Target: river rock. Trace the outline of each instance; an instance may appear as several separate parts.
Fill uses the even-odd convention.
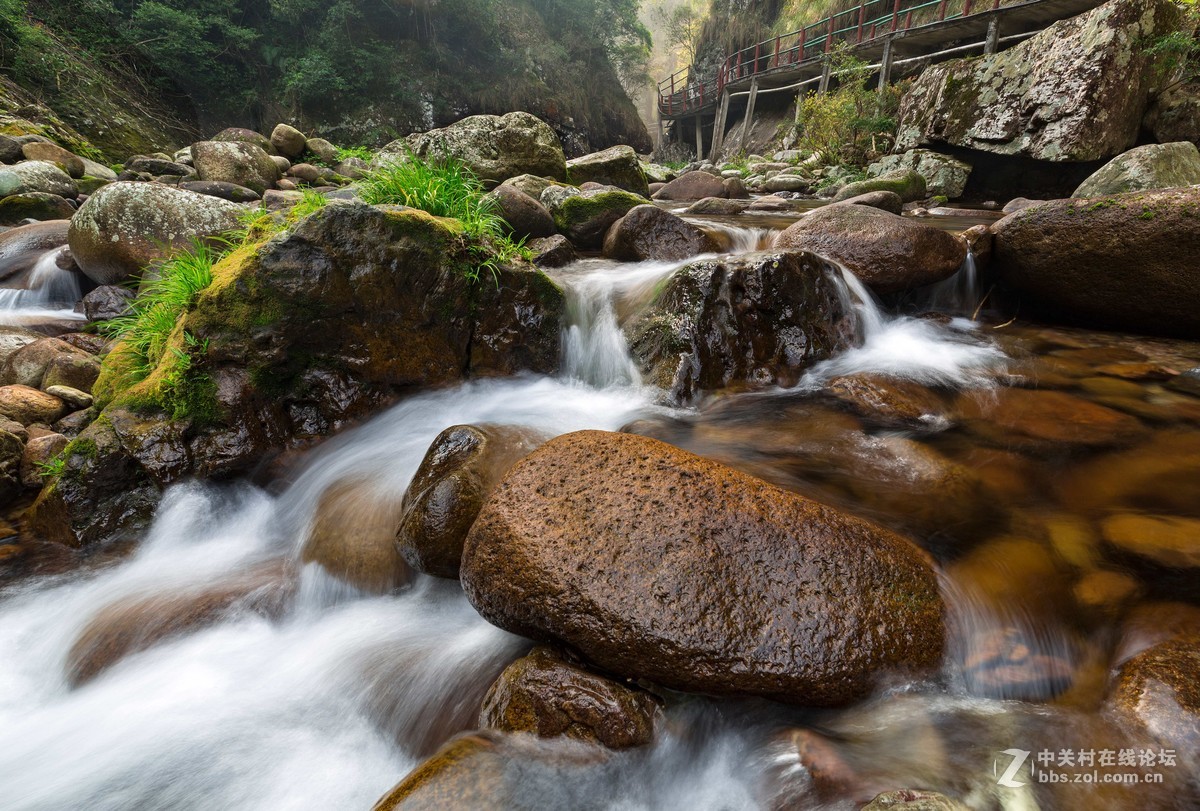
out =
[[[877,190],[850,197],[829,205],[860,205],[874,208],[894,214],[898,216],[902,214],[904,201],[895,191]]]
[[[1164,745],[1175,749],[1178,757],[1185,761],[1193,760],[1200,743],[1200,690],[1195,677],[1200,670],[1200,636],[1191,635],[1159,644],[1135,656],[1121,666],[1110,689],[1106,704],[1109,711],[1147,730]]]
[[[115,284],[139,275],[147,265],[190,243],[192,239],[212,237],[238,227],[243,208],[231,202],[159,184],[120,182],[106,186],[86,201],[71,221],[69,235],[71,250],[84,274],[100,285]]]
[[[51,384],[44,387],[45,392],[60,399],[71,409],[87,409],[93,404],[94,398],[88,392],[62,384]]]
[[[179,184],[178,188],[223,199],[237,203],[250,203],[261,200],[261,194],[251,189],[232,183],[208,180],[188,181]]]
[[[55,144],[39,142],[32,142],[22,145],[22,154],[29,161],[43,161],[57,165],[73,179],[78,179],[83,177],[86,171],[86,167],[82,159],[69,151]]]
[[[13,420],[27,426],[35,423],[50,424],[66,413],[65,405],[60,399],[31,387],[22,385],[7,385],[0,388],[0,416]]]
[[[104,321],[119,317],[127,313],[133,298],[133,292],[127,288],[114,285],[105,285],[96,288],[85,295],[82,301],[84,313],[89,322]]]
[[[795,174],[777,174],[764,181],[761,185],[762,190],[771,194],[776,194],[780,192],[806,194],[811,193],[816,185],[816,181],[808,177]]]
[[[571,242],[564,236],[556,234],[549,237],[531,240],[526,246],[534,253],[533,263],[538,267],[551,268],[563,267],[578,260],[579,256]]]
[[[212,584],[177,588],[155,593],[130,595],[111,602],[94,615],[82,629],[67,654],[66,669],[67,680],[75,688],[87,683],[128,656],[209,625],[227,615],[249,611],[273,618],[280,614],[293,588],[286,566],[278,562],[257,565]]]
[[[1145,190],[1171,188],[1200,184],[1200,151],[1190,140],[1163,144],[1151,144],[1135,148],[1119,155],[1086,179],[1073,193],[1073,198],[1092,198]]]
[[[50,433],[30,439],[26,444],[20,466],[20,477],[24,487],[37,489],[43,485],[43,466],[47,464],[63,450],[68,443],[68,438],[58,433]]]
[[[202,141],[192,145],[191,149],[196,171],[200,180],[229,183],[251,189],[260,194],[273,187],[280,178],[280,171],[268,154],[261,147],[241,141]]]
[[[224,129],[210,139],[217,142],[243,143],[252,145],[269,154],[274,151],[271,141],[263,134],[247,128],[234,127]]]
[[[544,192],[542,202],[550,211],[558,231],[567,236],[576,247],[583,250],[601,249],[607,232],[614,223],[634,208],[647,202],[645,198],[618,189],[604,188],[578,192],[551,187]]]
[[[904,789],[880,794],[869,803],[862,807],[861,811],[970,811],[970,807],[959,801],[933,791]]]
[[[485,185],[494,186],[507,179],[524,174],[566,180],[566,163],[561,144],[554,132],[547,124],[529,113],[513,112],[502,116],[482,115],[470,116],[443,128],[409,136],[386,145],[375,158],[376,165],[403,158],[409,151],[424,160],[454,158],[464,163]]]
[[[1156,140],[1160,143],[1168,143],[1186,140],[1200,146],[1200,81],[1191,81],[1172,85],[1158,94],[1147,113],[1143,125],[1145,129],[1153,133]]]
[[[65,370],[56,377],[72,377],[69,369],[77,364],[91,363],[96,365],[90,373],[82,376],[84,385],[75,387],[90,389],[98,372],[98,364],[93,356],[58,338],[42,338],[19,349],[8,356],[0,370],[0,384],[16,384],[43,389],[48,372],[60,359],[64,361],[62,365]],[[49,385],[67,381],[57,379]]]
[[[551,186],[566,187],[566,185],[551,178],[540,177],[528,174],[522,174],[504,181],[500,186],[511,186],[537,200],[541,201],[543,192]]]
[[[629,678],[647,679],[674,689],[719,694],[759,695],[794,704],[828,706],[848,703],[867,695],[886,671],[927,671],[940,663],[943,643],[943,612],[935,574],[922,552],[900,536],[722,465],[644,437],[585,430],[554,439],[516,465],[489,499],[467,539],[462,568],[463,591],[486,619],[518,634],[567,644],[604,669]]]
[[[23,484],[22,467],[25,451],[25,438],[15,431],[27,433],[25,427],[4,418],[0,418],[8,425],[0,427],[0,500],[7,505],[21,493]],[[14,427],[12,431],[8,430],[7,426]]]
[[[712,237],[702,229],[655,205],[647,204],[633,208],[610,227],[604,241],[603,252],[606,257],[626,261],[679,261],[703,253],[717,252],[718,246]]]
[[[737,215],[750,208],[749,204],[744,201],[713,197],[708,197],[695,202],[686,209],[685,213],[695,215]]]
[[[966,393],[959,398],[958,409],[974,433],[1006,447],[1022,447],[1032,450],[1077,450],[1127,444],[1145,432],[1136,418],[1063,392],[1014,388],[1001,388],[987,393]]]
[[[458,578],[464,541],[484,502],[506,472],[518,461],[545,441],[545,437],[530,430],[515,427],[490,425],[459,425],[446,429],[432,443],[403,498],[398,529],[391,527],[400,554],[416,569],[438,577]]]
[[[654,199],[694,201],[709,197],[725,198],[728,194],[721,179],[706,172],[696,170],[687,172],[669,182],[661,189],[653,194]]]
[[[572,185],[580,186],[587,181],[616,187],[645,197],[649,196],[648,182],[636,153],[631,146],[619,145],[611,148],[567,161],[567,179]]]
[[[1125,513],[1108,516],[1100,523],[1102,536],[1119,551],[1156,565],[1177,569],[1195,569],[1200,567],[1200,519],[1174,516]]]
[[[125,165],[125,171],[140,174],[144,173],[157,177],[175,177],[190,178],[195,176],[196,172],[193,166],[154,155],[136,156],[130,159]],[[189,153],[188,159],[192,160]]]
[[[1143,602],[1128,612],[1120,629],[1120,638],[1113,655],[1113,666],[1119,666],[1140,653],[1162,643],[1189,636],[1200,636],[1200,607],[1184,602]]]
[[[1147,333],[1193,337],[1200,333],[1200,274],[1180,273],[1180,268],[1192,267],[1200,251],[1200,186],[1181,189],[1139,192],[1081,200],[1054,200],[1015,212],[992,225],[996,247],[991,268],[1003,282],[1019,295],[1024,311],[1103,329],[1124,329]]]
[[[924,180],[927,194],[933,196],[940,195],[952,200],[961,198],[973,167],[969,163],[941,153],[926,149],[912,149],[900,154],[888,155],[869,165],[866,170],[869,177],[884,176],[896,171],[911,170],[921,175]]]
[[[509,666],[491,688],[484,700],[479,721],[480,726],[510,732],[531,733],[543,738],[567,737],[619,750],[651,743],[659,710],[658,702],[648,693],[635,687],[629,687],[590,672],[552,648],[540,646]]]
[[[833,198],[833,202],[839,202],[872,192],[881,191],[889,191],[898,195],[903,202],[913,202],[925,199],[928,195],[925,178],[913,169],[900,168],[886,173],[874,178],[849,183],[841,187]]]
[[[626,326],[632,353],[648,381],[669,392],[674,401],[687,403],[703,391],[744,383],[760,385],[795,383],[804,367],[851,345],[853,338],[853,317],[845,306],[834,276],[836,269],[812,254],[769,252],[697,261],[677,271],[662,288],[650,305]]]
[[[301,560],[305,563],[318,563],[332,576],[370,594],[386,594],[408,582],[411,574],[394,541],[402,510],[400,500],[378,491],[367,478],[352,478],[336,482],[323,492],[318,502],[311,530],[301,549]]]
[[[910,430],[938,430],[949,427],[948,406],[937,393],[916,382],[890,378],[881,375],[860,373],[831,379],[826,385],[827,392],[855,413],[877,427]]]
[[[1110,0],[1102,6],[1070,19],[1057,22],[1025,41],[998,53],[944,62],[929,67],[916,78],[900,103],[896,150],[906,150],[923,145],[946,144],[1005,155],[1017,155],[1048,161],[1090,161],[1108,158],[1134,146],[1151,91],[1161,82],[1145,44],[1174,30],[1180,16],[1170,0]]]
[[[305,151],[307,139],[305,135],[297,129],[289,125],[281,123],[274,128],[270,137],[270,143],[274,150],[282,156],[293,160],[299,158]]]
[[[0,326],[0,384],[4,383],[3,370],[3,365],[7,363],[9,358],[20,349],[30,344],[45,338],[46,336],[13,326]]]
[[[844,265],[876,293],[892,293],[941,281],[953,275],[965,261],[966,249],[964,243],[945,232],[878,209],[860,205],[831,205],[809,213],[781,233],[774,244],[777,249],[808,251]]]
[[[75,207],[66,199],[57,195],[39,192],[29,192],[27,193],[7,196],[0,200],[0,225],[18,225],[30,220],[44,221],[69,220],[75,212]]]
[[[554,221],[549,211],[536,199],[510,185],[501,184],[489,194],[495,200],[501,216],[517,238],[538,238],[551,236],[556,233]]]
[[[21,180],[20,184],[11,194],[39,193],[74,198],[77,194],[77,187],[74,180],[55,164],[45,161],[32,161],[26,160],[6,168],[5,171],[13,173]]]

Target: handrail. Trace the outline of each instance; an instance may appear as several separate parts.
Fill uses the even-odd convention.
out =
[[[685,67],[659,83],[659,112],[665,116],[676,117],[700,110],[719,99],[729,83],[780,69],[815,63],[831,52],[835,43],[850,42],[857,44],[874,41],[913,26],[913,13],[937,6],[937,22],[966,17],[974,13],[999,9],[1001,0],[984,1],[976,8],[973,0],[965,0],[960,10],[948,14],[949,0],[861,0],[859,6],[844,10],[795,31],[762,41],[730,54],[718,69],[715,76],[697,79],[691,77],[692,66]]]

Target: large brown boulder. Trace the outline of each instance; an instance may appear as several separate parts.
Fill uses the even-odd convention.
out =
[[[1125,329],[1145,333],[1193,337],[1200,334],[1200,275],[1192,271],[1200,254],[1200,186],[1188,188],[1138,192],[1089,199],[1047,201],[1011,214],[991,226],[995,235],[992,269],[1005,284],[1018,294],[1024,313],[1106,329]]]
[[[66,407],[61,399],[33,388],[22,385],[7,385],[0,388],[0,416],[27,426],[34,423],[51,424],[66,413]]]
[[[567,161],[567,176],[571,185],[580,186],[586,182],[594,182],[603,185],[611,185],[642,196],[649,196],[648,183],[637,154],[632,147],[625,145],[618,145],[602,151]]]
[[[1137,191],[1173,188],[1200,184],[1200,151],[1190,140],[1170,143],[1150,144],[1134,148],[1117,156],[1087,178],[1073,193],[1071,197],[1085,199]]]
[[[966,246],[962,241],[941,230],[873,207],[861,205],[832,205],[811,212],[789,227],[776,240],[775,249],[808,251],[845,266],[876,293],[890,293],[939,282],[953,275],[966,259]]]
[[[274,187],[280,176],[279,168],[262,147],[245,141],[214,141],[200,141],[192,145],[191,152],[196,171],[200,180],[230,183],[252,190],[260,194]]]
[[[1111,157],[1135,145],[1151,91],[1161,82],[1145,43],[1172,31],[1178,22],[1179,10],[1168,0],[1113,0],[1082,15],[1055,23],[1026,41],[998,53],[949,61],[930,67],[916,78],[900,103],[897,151],[924,145],[946,144],[1006,155],[1018,155],[1047,161],[1091,161]]]
[[[682,201],[695,201],[710,197],[723,198],[728,197],[728,192],[720,178],[706,172],[696,170],[690,171],[671,181],[653,195],[654,199]]]
[[[462,565],[463,590],[486,619],[515,633],[571,646],[592,662],[618,675],[652,681],[674,689],[720,694],[759,695],[795,704],[825,706],[849,703],[869,693],[885,671],[926,671],[940,662],[943,644],[943,608],[934,571],[925,555],[905,538],[717,463],[642,436],[586,431],[556,438],[517,464],[489,499],[468,537]]]
[[[509,666],[491,688],[484,700],[480,716],[480,726],[506,731],[532,733],[544,738],[565,737],[600,744],[611,749],[623,749],[647,744],[652,740],[659,709],[657,700],[646,692],[590,672],[552,648],[539,647]]]
[[[243,207],[228,201],[155,183],[120,182],[108,185],[90,197],[72,218],[68,237],[72,253],[82,272],[99,285],[116,284],[138,275],[148,265],[191,243],[192,239],[212,237],[238,227]]]
[[[550,212],[537,200],[512,185],[502,184],[489,194],[496,202],[499,214],[508,225],[515,236],[519,238],[538,238],[551,236],[556,233],[555,224]]]
[[[493,425],[460,425],[447,428],[432,443],[404,495],[399,529],[394,532],[396,545],[406,561],[421,572],[441,577],[458,578],[463,547],[467,535],[486,499],[510,467],[545,441],[545,437],[527,429]]]
[[[714,239],[702,229],[655,205],[648,204],[635,207],[610,227],[604,241],[604,256],[625,261],[642,261],[651,260],[678,261],[703,253],[716,252],[718,247]]]
[[[698,261],[675,272],[651,304],[627,325],[631,350],[645,376],[680,402],[690,400],[702,391],[719,389],[737,383],[795,383],[805,367],[853,344],[853,320],[842,299],[833,266],[810,254],[767,252]]]

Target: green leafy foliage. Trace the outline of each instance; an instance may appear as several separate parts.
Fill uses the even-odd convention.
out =
[[[831,71],[837,82],[837,88],[823,94],[812,92],[798,101],[800,108],[797,127],[797,147],[811,152],[820,152],[826,164],[837,165],[862,166],[889,150],[894,141],[897,123],[895,117],[904,86],[900,84],[887,86],[880,92],[869,85],[871,71],[866,63],[850,55],[845,47],[833,50]]]
[[[1180,0],[1176,3],[1181,9],[1180,23],[1176,29],[1164,35],[1144,43],[1144,51],[1153,58],[1157,69],[1171,84],[1175,84],[1200,80],[1200,0]]]

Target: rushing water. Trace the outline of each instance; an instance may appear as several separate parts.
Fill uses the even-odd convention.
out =
[[[0,324],[18,325],[50,320],[83,320],[83,316],[72,309],[83,295],[78,276],[73,272],[59,268],[57,263],[60,255],[66,247],[46,251],[36,262],[28,275],[28,282],[24,288],[0,288]]]
[[[708,419],[657,406],[657,392],[642,386],[621,334],[620,320],[678,266],[667,263],[620,265],[587,259],[559,273],[570,293],[570,326],[564,336],[564,376],[474,382],[414,397],[310,453],[297,477],[279,494],[245,485],[184,484],[167,491],[148,536],[122,562],[11,586],[0,602],[0,807],[8,811],[195,809],[365,809],[443,740],[474,725],[482,692],[529,644],[482,621],[454,583],[421,576],[395,596],[366,596],[297,561],[321,494],[348,480],[369,480],[377,499],[399,498],[435,435],[452,424],[484,422],[528,426],[550,435],[587,428],[615,430],[634,420]],[[927,684],[897,683],[880,697],[845,713],[810,714],[764,702],[671,700],[663,729],[654,745],[601,760],[569,757],[573,743],[508,741],[525,764],[511,807],[634,809],[854,808],[848,797],[919,784],[970,797],[978,808],[1036,809],[1030,790],[998,788],[990,772],[996,750],[1053,741],[1053,734],[1075,729],[1080,742],[1104,734],[1090,713],[1015,703],[974,684],[967,667],[978,633],[1014,629],[1038,655],[1080,658],[1066,631],[1021,598],[1001,607],[970,576],[947,574],[954,640],[942,678]],[[813,369],[798,390],[773,394],[790,402],[833,376],[867,370],[953,388],[990,387],[1009,359],[965,318],[944,322],[886,315],[866,289],[847,273],[844,294],[859,313],[861,346]],[[258,585],[236,610],[118,661],[89,681],[72,686],[71,650],[100,612],[186,615],[202,594],[250,579]],[[855,767],[857,782],[830,800],[811,761],[798,756],[805,734]],[[765,234],[750,230],[728,235],[741,251],[763,247]],[[768,424],[773,442],[788,440]],[[1129,807],[1097,801],[1094,808]]]

